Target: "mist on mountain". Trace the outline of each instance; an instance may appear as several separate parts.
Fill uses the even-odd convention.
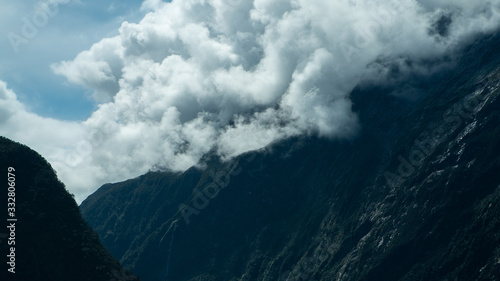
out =
[[[204,156],[199,164],[183,172],[151,172],[123,182],[103,186],[81,204],[83,216],[99,234],[104,244],[116,258],[147,281],[166,280],[210,281],[215,280],[488,280],[498,280],[500,276],[500,219],[500,185],[500,136],[499,127],[500,61],[498,55],[499,34],[480,37],[462,49],[457,62],[431,76],[398,76],[398,70],[392,71],[393,80],[386,83],[364,82],[352,91],[353,111],[359,115],[360,131],[354,139],[334,140],[304,135],[293,137],[223,162],[215,151]]]

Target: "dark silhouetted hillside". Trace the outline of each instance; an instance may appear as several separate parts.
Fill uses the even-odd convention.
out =
[[[59,180],[49,163],[34,151],[25,146],[0,136],[0,174],[2,219],[0,233],[0,251],[2,258],[2,280],[42,281],[47,280],[73,281],[77,280],[86,281],[108,281],[139,280],[121,267],[118,261],[112,257],[106,249],[102,246],[96,233],[85,223],[80,214],[77,204]],[[8,209],[7,201],[9,182],[14,182],[15,188],[15,222],[8,222],[6,217]],[[15,247],[15,275],[7,270],[12,266],[6,263],[10,261],[11,247]],[[6,226],[15,223],[15,239],[8,240],[12,233]]]

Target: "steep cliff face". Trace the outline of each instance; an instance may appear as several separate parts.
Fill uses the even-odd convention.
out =
[[[351,94],[363,127],[357,139],[344,141],[303,137],[286,140],[260,151],[251,152],[224,163],[208,155],[200,166],[181,173],[153,172],[122,183],[105,185],[81,204],[81,210],[87,221],[96,230],[111,253],[147,281],[162,280],[492,280],[500,280],[500,121],[500,61],[497,55],[498,35],[479,39],[465,50],[461,60],[449,71],[420,87],[422,94],[411,101],[386,92],[400,93],[401,86],[365,86],[357,89]]]
[[[2,258],[2,280],[100,280],[104,281],[135,280],[139,279],[123,269],[117,260],[113,258],[100,242],[96,233],[85,223],[73,198],[65,189],[64,185],[60,182],[51,166],[37,153],[25,146],[0,137],[0,178],[3,188],[0,196],[2,204],[2,227],[0,231],[0,246]]]

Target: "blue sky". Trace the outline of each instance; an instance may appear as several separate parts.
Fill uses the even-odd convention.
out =
[[[31,111],[41,116],[65,120],[86,120],[97,106],[90,97],[91,93],[81,87],[69,84],[64,77],[55,74],[50,70],[50,65],[64,60],[71,60],[79,53],[105,37],[113,36],[118,34],[118,29],[123,21],[137,22],[145,15],[140,9],[142,1],[138,0],[120,1],[116,0],[92,0],[68,1],[59,5],[57,13],[53,16],[49,16],[46,24],[41,26],[35,36],[26,43],[20,43],[17,54],[10,42],[8,35],[12,33],[22,36],[23,16],[32,22],[38,7],[39,0],[15,1],[1,0],[0,23],[0,79],[8,84],[8,87],[15,91],[20,101]],[[49,2],[44,0],[40,2]]]

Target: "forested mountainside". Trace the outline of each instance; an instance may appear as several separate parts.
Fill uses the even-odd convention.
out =
[[[100,243],[98,236],[83,219],[75,201],[58,179],[50,164],[36,152],[25,146],[0,136],[0,162],[2,189],[1,196],[2,200],[2,228],[0,232],[0,251],[2,255],[2,267],[1,280],[66,281],[70,280],[93,281],[121,281],[128,280],[133,281],[139,279],[123,268]]]
[[[461,57],[451,68],[431,77],[407,77],[401,81],[396,65],[392,74],[395,82],[390,85],[361,85],[350,94],[360,118],[361,129],[358,136],[351,140],[332,140],[306,136],[286,140],[259,151],[247,153],[225,163],[208,154],[199,166],[182,173],[154,172],[120,183],[105,185],[83,202],[80,208],[86,220],[99,234],[104,244],[115,257],[146,281],[169,280],[181,281],[236,280],[451,280],[500,280],[500,102],[498,98],[500,83],[499,35],[481,37],[463,51]]]

